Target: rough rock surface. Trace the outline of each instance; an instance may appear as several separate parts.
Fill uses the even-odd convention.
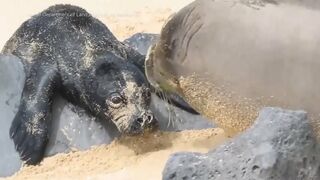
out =
[[[231,179],[248,180],[313,180],[320,179],[320,147],[313,135],[310,125],[307,119],[307,114],[303,111],[295,111],[285,110],[278,108],[264,108],[259,114],[259,116],[253,127],[229,142],[206,154],[184,152],[173,154],[167,163],[163,172],[163,179],[167,180],[178,179],[188,180],[189,179],[204,179],[227,180]]]
[[[19,159],[19,155],[15,151],[13,142],[9,137],[9,130],[12,121],[17,111],[22,90],[25,77],[22,63],[20,61],[17,57],[13,56],[0,55],[0,110],[0,158],[0,176],[6,176],[11,174],[15,171],[20,168],[21,162]]]
[[[129,38],[124,40],[123,43],[124,43],[144,55],[146,55],[149,47],[151,46],[149,45],[156,43],[157,39],[158,41],[159,36],[158,34],[144,33],[136,33]]]

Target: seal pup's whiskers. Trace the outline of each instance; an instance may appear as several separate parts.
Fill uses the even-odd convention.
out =
[[[167,128],[171,126],[174,127],[175,127],[175,122],[178,118],[179,121],[181,121],[178,117],[176,113],[175,112],[174,108],[172,106],[173,102],[172,102],[171,98],[169,98],[165,92],[159,89],[156,89],[156,93],[160,94],[160,95],[166,103],[165,103],[167,111],[168,111],[168,119]]]

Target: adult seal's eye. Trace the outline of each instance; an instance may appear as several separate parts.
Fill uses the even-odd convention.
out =
[[[119,108],[123,103],[123,99],[120,94],[116,93],[113,93],[110,98],[109,101],[109,105],[114,108]]]

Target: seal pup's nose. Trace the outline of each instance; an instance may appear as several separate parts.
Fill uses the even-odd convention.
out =
[[[135,121],[132,126],[132,132],[136,134],[144,131],[145,130],[153,130],[157,128],[158,126],[158,124],[156,119],[153,114],[154,113],[148,112],[144,112],[146,113],[142,113]]]
[[[140,127],[145,127],[149,125],[154,123],[156,121],[153,114],[149,112],[144,112],[146,113],[141,114],[140,117],[138,117],[136,121],[142,126]]]

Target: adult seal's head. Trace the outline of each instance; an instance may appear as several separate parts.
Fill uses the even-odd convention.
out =
[[[317,20],[320,16],[319,9],[309,10],[309,4],[274,1],[218,0],[214,1],[204,0],[197,0],[187,6],[171,17],[162,29],[158,43],[149,49],[149,55],[145,62],[147,78],[153,86],[178,93],[194,108],[200,113],[215,121],[219,126],[234,132],[243,131],[252,125],[260,108],[264,106],[278,106],[295,109],[304,109],[308,111],[317,132],[320,126],[319,104],[320,98],[318,81],[320,65],[318,60],[320,56],[320,39],[318,35],[320,24]]]
[[[181,94],[181,88],[179,84],[179,77],[186,75],[190,75],[194,71],[193,67],[189,67],[189,64],[185,65],[184,61],[185,61],[189,53],[193,54],[192,53],[193,50],[188,47],[192,41],[194,35],[201,29],[203,25],[202,18],[199,13],[199,9],[200,1],[195,1],[182,9],[177,13],[170,16],[164,25],[161,31],[160,37],[158,42],[149,48],[145,63],[146,69],[146,74],[149,81],[154,87],[163,89]],[[195,63],[194,66],[198,66]]]
[[[178,76],[176,72],[177,68],[176,67],[181,65],[174,63],[173,59],[176,52],[183,49],[175,49],[172,39],[175,33],[175,29],[177,26],[176,22],[180,22],[175,18],[179,19],[181,18],[178,13],[176,16],[170,16],[166,23],[163,27],[161,33],[160,38],[157,43],[154,44],[149,47],[145,61],[145,67],[146,75],[151,85],[158,89],[165,90],[169,92],[179,92],[179,87]]]

